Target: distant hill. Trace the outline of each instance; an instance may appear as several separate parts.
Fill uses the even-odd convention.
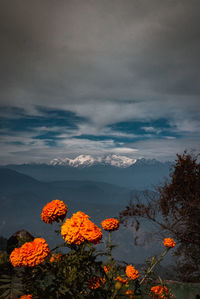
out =
[[[3,194],[11,194],[23,191],[24,192],[32,190],[39,190],[44,188],[45,184],[40,182],[37,180],[31,177],[18,172],[10,169],[4,168],[0,168],[0,187],[1,185],[0,192]]]
[[[15,230],[15,227],[19,229],[18,224],[23,223],[30,222],[31,220],[33,224],[36,218],[40,222],[40,214],[43,207],[47,202],[57,198],[63,200],[69,207],[69,213],[71,213],[81,209],[86,212],[88,212],[91,217],[102,219],[105,215],[112,216],[117,216],[119,210],[123,208],[131,198],[131,190],[102,182],[82,181],[65,181],[45,182],[41,182],[31,177],[6,168],[0,168],[0,219],[3,221],[0,224],[0,232],[2,223],[4,222]],[[4,229],[7,230],[7,226],[5,225]]]
[[[60,181],[45,182],[41,182],[29,176],[10,169],[4,168],[0,168],[0,194],[6,196],[16,196],[21,195],[21,202],[23,197],[22,195],[26,193],[33,194],[39,198],[48,198],[63,197],[67,200],[80,202],[82,201],[100,203],[107,202],[114,204],[121,202],[122,198],[130,198],[130,190],[126,188],[102,182],[97,182],[84,180],[80,181],[76,180]]]
[[[118,167],[106,164],[101,163],[83,167],[75,167],[67,165],[32,164],[12,165],[8,165],[7,168],[15,170],[19,172],[30,176],[41,181],[52,181],[69,180],[84,181],[86,180],[100,182],[104,182],[131,189],[143,190],[146,189],[153,189],[153,186],[158,184],[169,176],[169,171],[171,164],[170,162],[165,162],[163,163],[156,160],[150,160],[140,159],[131,165],[127,167]]]

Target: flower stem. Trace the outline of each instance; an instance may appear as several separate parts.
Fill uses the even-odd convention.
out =
[[[140,281],[140,285],[142,284],[147,277],[152,271],[155,266],[161,261],[168,252],[170,249],[171,248],[167,247],[162,254],[161,254],[159,259],[154,261],[150,268],[148,268],[146,273],[142,280]]]
[[[115,290],[113,294],[114,295],[111,295],[110,299],[114,299],[116,296],[118,292],[118,290]]]
[[[108,264],[110,265],[112,261],[111,248],[112,250],[111,245],[112,245],[111,240],[111,231],[109,231],[108,234],[108,245],[107,243],[108,251]]]

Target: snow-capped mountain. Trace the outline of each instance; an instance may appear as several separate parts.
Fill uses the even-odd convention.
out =
[[[23,174],[28,175],[38,180],[49,181],[81,180],[87,181],[104,182],[123,187],[140,190],[151,189],[165,178],[169,178],[169,171],[172,164],[171,162],[163,162],[152,159],[152,160],[140,158],[136,160],[125,156],[117,155],[109,155],[102,157],[95,157],[88,155],[81,155],[73,159],[68,158],[62,159],[61,158],[53,159],[49,164],[36,164],[8,165],[7,168],[17,171]]]
[[[134,159],[124,156],[116,155],[112,154],[114,155],[109,155],[102,157],[94,157],[90,155],[80,155],[74,159],[66,158],[56,158],[50,161],[49,165],[55,165],[77,167],[89,167],[95,165],[101,164],[105,165],[109,165],[117,167],[124,168],[128,167],[136,163],[136,159]]]

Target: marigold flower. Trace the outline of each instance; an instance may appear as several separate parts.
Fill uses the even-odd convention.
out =
[[[157,298],[161,299],[165,299],[166,297],[165,298],[165,293],[168,293],[168,289],[164,286],[165,287],[161,286],[155,286],[151,288],[151,296],[156,299]]]
[[[81,230],[81,233],[84,238],[88,241],[94,244],[98,244],[101,240],[102,238],[102,234],[101,229],[97,226],[91,221],[88,219],[83,222],[83,226]]]
[[[19,298],[21,299],[32,299],[32,295],[24,295]]]
[[[105,278],[100,278],[96,276],[94,277],[89,279],[87,283],[88,288],[92,289],[93,290],[98,288],[105,283]]]
[[[66,205],[65,205],[63,201],[56,199],[46,204],[46,205],[43,209],[42,213],[41,214],[41,219],[46,223],[52,223],[56,221],[59,221],[59,219],[63,220],[65,217],[68,210]]]
[[[65,217],[68,210],[66,205],[65,205],[63,201],[56,199],[46,204],[42,211],[41,216],[42,221],[43,221],[46,223],[51,223],[51,224],[56,221],[57,221],[58,223],[59,219],[64,220]]]
[[[48,255],[50,254],[50,250],[47,243],[46,242],[43,238],[35,238],[33,241],[24,243],[20,248],[15,248],[12,252],[10,256],[10,260],[13,266],[16,267],[26,266],[31,267],[35,266],[43,262]]]
[[[73,215],[74,218],[82,219],[83,220],[91,218],[88,216],[88,215],[81,211],[79,211],[74,214]]]
[[[126,279],[122,277],[119,276],[115,278],[115,280],[123,284],[128,284],[128,279]]]
[[[86,239],[90,242],[95,244],[99,243],[102,237],[102,234],[101,229],[96,226],[93,222],[89,220],[89,216],[84,213],[80,211],[76,213],[69,219],[67,219],[61,228],[61,233],[65,241],[69,244],[74,244],[79,245],[85,241]]]
[[[134,295],[134,291],[132,290],[127,290],[126,293],[126,295],[129,295],[129,298],[132,298],[130,299],[134,298],[133,293]]]
[[[139,277],[138,271],[136,270],[134,266],[130,265],[129,264],[126,268],[126,273],[127,277],[133,280],[134,280]]]
[[[23,260],[20,249],[22,248],[16,248],[11,252],[10,257],[10,261],[14,268],[15,267],[20,267],[22,264],[22,260]]]
[[[105,273],[109,272],[112,267],[109,265],[105,265],[104,267],[104,271]]]
[[[51,264],[53,262],[57,262],[61,260],[62,256],[62,254],[56,253],[54,255],[53,253],[50,259]]]
[[[113,231],[118,230],[119,226],[119,221],[117,219],[113,218],[110,218],[106,219],[103,221],[101,223],[102,226],[105,231]]]
[[[85,239],[84,238],[81,233],[81,228],[83,223],[85,219],[89,220],[89,216],[85,214],[82,212],[77,212],[76,214],[72,214],[74,215],[69,219],[67,219],[61,228],[61,233],[64,239],[68,244],[72,244],[79,245],[84,242]]]
[[[165,238],[163,242],[165,247],[171,248],[175,247],[175,243],[176,244],[173,239],[169,238]]]
[[[80,223],[74,219],[72,217],[71,219],[67,219],[63,225],[62,225],[61,229],[61,233],[63,237],[66,242],[66,243],[71,244],[79,245],[84,242],[84,239],[80,232],[80,228],[81,222]]]

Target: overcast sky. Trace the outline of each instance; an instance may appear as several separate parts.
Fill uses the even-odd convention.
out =
[[[46,162],[56,157],[74,157],[80,154],[102,155],[107,154],[118,154],[136,158],[156,158],[160,160],[175,159],[177,153],[181,153],[185,149],[200,150],[200,23],[199,25],[200,0],[68,0],[0,0],[0,118],[0,164],[36,162]]]

